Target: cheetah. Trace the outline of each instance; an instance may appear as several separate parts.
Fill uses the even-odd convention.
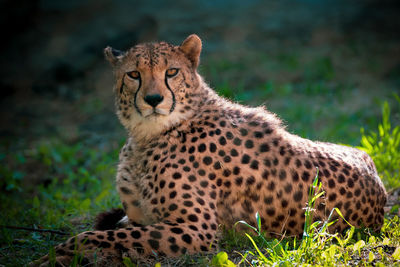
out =
[[[84,232],[55,247],[56,259],[59,264],[69,264],[77,251],[84,255],[83,262],[88,263],[95,259],[119,265],[124,257],[137,258],[155,255],[174,257],[187,253],[192,254],[210,250],[215,247],[219,225],[232,228],[237,221],[242,220],[255,224],[255,213],[259,212],[263,230],[269,235],[299,236],[303,231],[305,219],[304,209],[308,200],[308,192],[317,173],[325,194],[317,201],[313,220],[326,220],[332,209],[338,208],[349,223],[355,226],[365,226],[378,230],[382,226],[386,199],[386,192],[371,158],[365,153],[354,148],[304,139],[288,132],[276,115],[261,107],[248,107],[234,103],[217,95],[203,80],[197,71],[202,44],[198,35],[191,34],[178,47],[165,42],[139,44],[124,52],[109,47],[105,48],[105,56],[114,69],[117,116],[128,132],[128,138],[120,153],[116,184],[124,209],[102,215],[96,230]],[[341,232],[349,225],[337,215],[338,220],[332,227],[332,231]],[[39,262],[46,266],[50,258],[46,255]]]

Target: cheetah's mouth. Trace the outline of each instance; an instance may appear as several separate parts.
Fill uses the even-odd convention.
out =
[[[151,109],[147,109],[143,111],[142,112],[143,117],[147,117],[146,118],[150,117],[154,117],[165,116],[169,115],[169,110],[161,109],[163,108],[156,108],[158,107]]]

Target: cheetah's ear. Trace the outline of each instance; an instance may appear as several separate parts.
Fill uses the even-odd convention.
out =
[[[114,67],[120,59],[124,56],[124,52],[115,49],[109,46],[104,49],[105,58],[110,62],[110,64]]]
[[[202,44],[201,40],[196,34],[192,34],[185,39],[179,48],[186,56],[192,63],[193,67],[196,69],[199,63],[200,53],[202,48]]]

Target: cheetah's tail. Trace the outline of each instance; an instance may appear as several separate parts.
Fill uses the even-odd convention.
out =
[[[113,230],[118,228],[117,224],[125,215],[125,213],[123,209],[119,208],[114,208],[109,211],[107,211],[100,213],[96,216],[94,228],[96,230],[103,230],[101,231],[108,230]]]

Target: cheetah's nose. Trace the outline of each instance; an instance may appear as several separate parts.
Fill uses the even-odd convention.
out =
[[[147,103],[154,108],[160,103],[163,101],[163,96],[162,96],[158,94],[154,94],[152,95],[146,95],[144,98],[145,102]]]

